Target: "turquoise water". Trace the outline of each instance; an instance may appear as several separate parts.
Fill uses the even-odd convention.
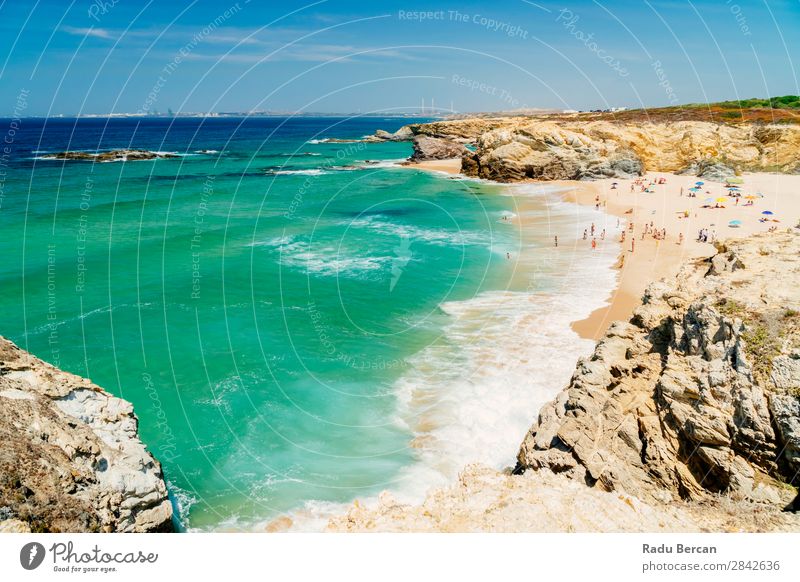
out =
[[[499,187],[391,166],[390,162],[410,155],[409,144],[319,143],[324,137],[357,138],[378,128],[394,130],[404,123],[397,119],[111,120],[24,120],[4,164],[2,205],[0,209],[2,334],[47,361],[85,377],[135,404],[143,440],[161,461],[185,528],[248,527],[312,501],[338,503],[373,494],[397,483],[421,455],[411,444],[418,429],[403,416],[409,405],[399,388],[420,372],[419,356],[446,340],[454,315],[444,308],[496,290],[515,289],[514,270],[505,253],[519,250],[521,233],[501,217],[514,211],[512,197],[498,195]],[[47,160],[47,153],[66,149],[95,151],[123,147],[178,152],[178,158],[120,163]]]

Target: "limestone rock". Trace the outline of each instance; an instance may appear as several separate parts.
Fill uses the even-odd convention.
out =
[[[696,161],[692,161],[688,166],[676,173],[686,175],[686,174],[704,178],[709,181],[724,182],[736,175],[735,169],[719,161],[711,160],[700,160]]]
[[[477,151],[464,153],[461,171],[469,175],[506,182],[528,179],[549,180],[585,180],[610,177],[629,178],[650,171],[690,173],[708,180],[723,181],[742,171],[797,171],[800,154],[800,127],[793,125],[727,125],[701,121],[657,122],[632,123],[549,118],[545,116],[534,117],[476,118],[437,122],[412,126],[415,134],[474,144]]]
[[[404,126],[392,133],[380,129],[375,132],[374,137],[382,141],[410,141],[414,135],[412,128],[409,126]]]
[[[706,275],[720,275],[726,272],[731,272],[745,267],[744,263],[741,260],[734,252],[720,252],[712,257],[710,261],[711,265]]]
[[[426,136],[415,136],[413,142],[414,152],[409,161],[415,162],[429,160],[437,160],[459,158],[468,151],[463,145],[448,140]]]
[[[564,475],[604,490],[623,492],[648,502],[683,499],[701,500],[715,494],[777,505],[788,503],[792,489],[780,483],[797,484],[800,467],[800,401],[796,391],[800,381],[800,366],[795,347],[800,337],[791,320],[772,332],[784,339],[786,352],[773,358],[771,381],[761,385],[752,368],[765,357],[762,346],[748,346],[749,330],[800,299],[792,282],[777,286],[770,274],[779,268],[788,273],[800,265],[800,235],[775,235],[776,249],[766,258],[761,256],[758,240],[734,245],[712,258],[710,271],[699,265],[689,267],[676,279],[651,285],[630,323],[615,322],[597,345],[593,356],[580,360],[568,387],[543,409],[520,446],[516,473],[545,470]],[[758,276],[747,272],[746,264],[757,265]],[[726,311],[728,305],[737,306],[741,313]]]
[[[0,441],[0,521],[19,520],[33,531],[72,532],[99,531],[134,532],[172,531],[172,509],[160,466],[138,437],[138,422],[130,403],[109,394],[87,380],[59,370],[23,351],[6,339],[0,337]]]
[[[789,394],[773,394],[770,398],[770,410],[774,419],[776,428],[779,434],[781,446],[780,450],[782,457],[785,461],[791,474],[800,475],[800,397]]]

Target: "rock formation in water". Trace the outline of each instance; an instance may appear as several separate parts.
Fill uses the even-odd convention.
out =
[[[45,159],[62,160],[92,161],[97,162],[134,161],[158,159],[177,158],[177,155],[167,152],[156,152],[147,150],[129,149],[119,149],[104,152],[94,153],[75,151],[60,152],[43,156]]]
[[[160,465],[146,449],[138,436],[138,422],[130,403],[109,394],[87,380],[60,370],[23,351],[11,342],[0,337],[0,445],[0,531],[69,532],[153,532],[172,531],[172,510]]]
[[[630,322],[614,322],[591,357],[580,360],[569,386],[544,408],[522,444],[516,472],[545,469],[607,491],[623,492],[653,502],[708,499],[715,494],[783,506],[793,498],[800,479],[800,294],[797,283],[800,266],[800,237],[796,233],[755,237],[749,243],[733,243],[700,268],[685,269],[677,279],[652,284]]]
[[[474,144],[477,151],[462,154],[462,173],[506,183],[528,179],[547,180],[584,180],[613,177],[628,178],[650,171],[685,173],[720,181],[743,171],[775,171],[793,173],[800,171],[800,126],[783,124],[728,124],[700,121],[650,122],[642,121],[635,123],[541,117],[475,118],[410,125],[402,135],[427,136],[457,144]]]

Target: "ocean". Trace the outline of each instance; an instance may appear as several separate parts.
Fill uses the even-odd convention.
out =
[[[411,144],[353,142],[379,128],[393,131],[410,120],[374,117],[218,118],[22,119],[0,167],[0,306],[0,333],[44,360],[85,377],[134,404],[142,439],[163,465],[182,530],[252,530],[284,514],[313,518],[388,488],[405,500],[419,499],[429,488],[450,482],[465,463],[479,461],[500,469],[514,464],[515,451],[540,407],[564,386],[577,359],[594,346],[571,331],[568,324],[603,305],[614,284],[617,244],[610,240],[593,253],[578,241],[588,222],[614,230],[607,215],[561,201],[556,189],[538,185],[505,186],[397,166],[411,151]],[[173,158],[103,163],[48,158],[64,150],[94,152],[122,148],[170,152]]]

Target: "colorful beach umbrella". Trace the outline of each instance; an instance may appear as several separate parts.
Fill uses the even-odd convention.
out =
[[[752,200],[757,199],[757,196],[751,195],[747,195],[749,196],[745,196],[745,199]]]
[[[703,201],[706,203],[713,203],[715,201],[714,198],[707,198]]]
[[[737,227],[741,226],[741,221],[739,220],[733,220],[729,222],[729,226],[733,227]]]
[[[767,210],[762,212],[763,215],[772,215],[775,214],[771,211]]]
[[[705,184],[704,183],[703,181],[699,181],[695,183],[697,186],[701,186]]]
[[[720,197],[716,199],[716,202],[726,202],[727,200],[727,198],[725,197]]]

